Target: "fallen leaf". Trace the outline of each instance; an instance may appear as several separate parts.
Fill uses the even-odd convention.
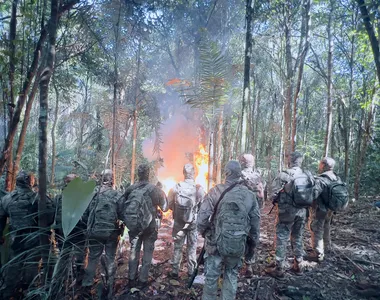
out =
[[[132,288],[130,291],[133,295],[135,292],[139,292],[140,290],[136,288]]]

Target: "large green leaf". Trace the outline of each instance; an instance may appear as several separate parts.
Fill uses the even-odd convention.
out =
[[[71,181],[63,191],[62,206],[62,225],[64,236],[67,237],[76,225],[84,213],[92,199],[94,195],[96,185],[95,181],[83,182],[80,178],[76,178]]]

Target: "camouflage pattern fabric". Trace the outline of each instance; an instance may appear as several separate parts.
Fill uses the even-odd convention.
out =
[[[130,281],[133,281],[139,279],[140,282],[144,283],[148,282],[149,272],[153,256],[154,248],[155,241],[157,240],[158,231],[154,228],[150,227],[139,236],[130,237],[130,255],[128,265],[128,277]],[[142,264],[139,276],[138,276],[138,270],[140,259],[140,254],[142,245],[143,247],[143,251]]]
[[[185,240],[186,240],[187,262],[187,271],[188,275],[192,274],[196,266],[197,259],[196,255],[197,243],[197,238],[198,236],[195,224],[191,224],[184,232],[184,234],[174,240],[174,250],[172,262],[172,272],[178,274],[179,272],[182,259],[182,251]],[[173,237],[177,236],[177,233],[182,230],[184,225],[180,225],[177,223],[173,228]]]
[[[222,299],[234,299],[236,295],[237,283],[237,275],[242,262],[242,257],[221,257],[216,247],[215,224],[215,220],[211,225],[209,220],[214,210],[215,206],[221,195],[226,188],[240,180],[241,174],[240,164],[236,161],[229,161],[225,168],[226,180],[226,184],[219,184],[212,188],[205,197],[200,209],[197,222],[197,228],[200,233],[205,236],[205,247],[206,251],[205,258],[205,273],[206,279],[203,291],[202,299],[216,299],[218,287],[218,280],[221,274],[222,267],[224,266],[224,270],[222,292]],[[260,212],[255,195],[244,186],[237,186],[246,193],[245,201],[245,205],[249,211],[250,227],[249,233],[252,238],[252,242],[248,245],[249,247],[248,252],[252,254],[258,245],[260,232]]]
[[[206,257],[205,264],[205,283],[202,296],[202,300],[216,300],[217,298],[218,284],[219,278],[222,272],[222,268],[224,265],[223,279],[223,283],[221,291],[221,299],[228,300],[235,299],[236,295],[237,287],[237,282],[239,269],[241,266],[242,259],[235,257],[222,257],[218,255],[211,255]]]
[[[324,203],[321,196],[325,193],[327,193],[329,181],[336,181],[337,179],[336,175],[334,174],[332,170],[328,170],[328,171],[321,173],[326,176],[322,179],[318,177],[316,178],[316,182],[313,193],[313,197],[315,200],[313,207],[310,210],[310,214],[309,225],[311,232],[311,239],[312,245],[317,254],[323,256],[325,251],[325,247],[329,248],[331,243],[330,234],[330,226],[333,213]]]
[[[157,231],[155,219],[154,217],[148,228],[144,230],[141,234],[132,232],[129,232],[129,240],[131,245],[129,263],[128,277],[131,281],[137,279],[137,271],[139,266],[141,246],[143,245],[143,250],[144,252],[142,260],[142,265],[139,280],[142,282],[147,282],[153,255],[154,248],[154,244],[157,239]],[[148,185],[152,186],[152,192],[148,195],[152,201],[152,209],[151,214],[156,217],[158,208],[159,206],[162,211],[167,211],[168,209],[167,201],[165,193],[158,187],[151,184],[146,181],[149,174],[145,165],[140,165],[138,170],[139,172],[139,177],[145,179],[129,187],[124,194],[124,199],[128,196],[133,189],[146,182]]]
[[[109,185],[104,185],[99,188],[97,193],[91,202],[89,208],[89,218],[87,223],[88,231],[89,254],[88,259],[88,264],[84,274],[83,286],[91,286],[95,275],[96,267],[103,252],[105,249],[105,264],[102,264],[106,272],[108,281],[108,285],[112,290],[112,285],[116,269],[114,260],[115,260],[116,251],[118,243],[118,238],[121,233],[120,229],[118,226],[118,220],[123,220],[123,212],[122,195],[116,191]],[[91,232],[90,229],[93,223],[92,218],[96,218],[99,222],[99,218],[107,218],[102,222],[111,222],[114,224],[114,228],[107,235],[107,237],[103,238],[99,237],[96,232]],[[93,215],[93,212],[96,210],[97,202],[108,200],[114,207],[114,209],[110,209],[110,213],[116,212],[116,216],[113,215],[114,220],[110,220],[109,216],[103,213],[99,216]]]
[[[291,180],[291,178],[288,173],[294,174],[303,173],[302,169],[298,166],[295,166],[286,172],[281,172],[273,182],[272,187],[273,194],[271,196],[272,200],[277,198],[277,211],[276,234],[276,261],[279,266],[283,266],[286,258],[286,248],[290,237],[295,259],[300,263],[303,259],[303,240],[304,228],[306,221],[306,216],[307,210],[304,208],[297,208],[292,205],[292,201],[287,193],[281,192],[284,184],[285,183]]]
[[[174,215],[174,222],[172,234],[174,241],[174,250],[172,262],[172,272],[177,275],[179,272],[182,259],[182,251],[185,240],[187,245],[187,271],[189,275],[192,274],[196,266],[197,231],[196,226],[196,220],[190,223],[185,223],[181,220],[178,220]],[[198,211],[197,207],[202,203],[205,193],[202,187],[195,188],[195,182],[193,178],[194,172],[192,165],[188,164],[184,168],[185,181],[182,182],[174,187],[169,193],[168,198],[169,207],[173,212],[177,195],[180,191],[177,190],[184,186],[186,190],[189,185],[194,187],[195,190],[193,202],[195,205],[192,210]]]

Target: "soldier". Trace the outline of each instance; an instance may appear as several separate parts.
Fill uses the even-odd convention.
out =
[[[0,289],[0,299],[8,299],[16,294],[15,289],[20,285],[28,286],[34,279],[38,272],[38,263],[40,259],[39,234],[48,234],[45,232],[39,232],[38,225],[38,195],[31,189],[34,185],[34,175],[21,171],[16,178],[16,189],[2,198],[0,202],[0,234],[2,235],[5,228],[7,218],[9,218],[10,246],[10,262],[4,268],[3,284]],[[46,218],[48,226],[52,225],[54,218],[54,205],[51,199],[47,198],[47,209],[44,213],[44,218]]]
[[[138,168],[138,172],[139,182],[128,187],[124,195],[124,205],[126,226],[129,230],[130,251],[128,277],[130,287],[138,286],[143,287],[147,284],[154,248],[154,244],[157,239],[158,231],[155,218],[156,218],[158,207],[163,211],[168,211],[166,195],[159,187],[149,183],[150,167],[146,164],[141,164]],[[142,264],[139,276],[137,276],[140,257],[140,251],[143,244],[143,253]]]
[[[84,261],[85,247],[87,228],[87,222],[88,212],[83,215],[77,224],[66,239],[64,242],[64,238],[62,224],[62,194],[60,194],[55,197],[55,202],[57,206],[56,217],[55,216],[56,223],[56,227],[55,232],[58,245],[62,253],[61,257],[66,257],[71,252],[76,260],[76,266],[77,278],[76,283],[81,284],[82,279],[84,272]],[[74,179],[78,177],[76,174],[68,174],[64,179],[64,185],[63,189]],[[63,268],[58,268],[59,271],[65,272],[67,266],[64,262],[64,260],[60,260],[66,265],[62,265]]]
[[[99,186],[89,206],[88,212],[89,212],[87,224],[88,231],[89,251],[88,264],[85,272],[82,286],[87,288],[92,285],[95,274],[97,264],[104,250],[105,250],[105,259],[102,264],[106,274],[108,295],[112,294],[113,282],[116,270],[115,259],[118,244],[119,236],[122,232],[123,228],[120,224],[120,220],[123,220],[123,210],[122,195],[112,188],[112,170],[105,170],[102,174],[102,178]]]
[[[254,251],[259,242],[260,226],[260,212],[255,194],[250,191],[247,187],[240,185],[241,171],[241,167],[238,161],[229,161],[225,167],[226,179],[226,183],[217,185],[209,191],[201,205],[198,217],[197,228],[200,234],[205,237],[205,274],[206,278],[202,298],[203,300],[216,299],[218,286],[218,280],[221,274],[222,267],[224,264],[224,270],[222,292],[222,299],[234,299],[236,295],[238,273],[247,246],[251,248],[247,252],[254,256]],[[247,245],[247,236],[251,238],[251,242]],[[246,256],[246,259],[251,259]]]
[[[307,209],[296,207],[294,204],[290,193],[284,192],[284,188],[287,183],[291,183],[294,177],[304,173],[301,168],[303,160],[302,154],[298,152],[294,152],[290,154],[290,168],[285,171],[281,171],[278,176],[274,180],[272,186],[272,193],[271,198],[277,206],[276,243],[276,259],[275,266],[266,270],[269,275],[278,278],[283,278],[285,266],[286,250],[290,235],[293,252],[295,257],[294,260],[293,270],[298,274],[302,273],[303,251],[303,236],[306,218]],[[312,189],[310,189],[310,198],[311,194]]]
[[[332,182],[339,182],[340,180],[333,171],[335,164],[335,160],[329,157],[324,157],[319,164],[319,177],[317,177],[313,193],[313,199],[315,199],[313,206],[310,210],[310,225],[312,244],[317,256],[318,261],[322,262],[325,254],[325,250],[329,250],[331,247],[330,228],[333,212],[328,206],[328,195],[329,187]]]
[[[196,226],[196,220],[199,207],[205,194],[204,190],[200,185],[196,185],[194,179],[194,168],[192,164],[186,164],[183,168],[183,172],[185,180],[177,184],[174,188],[169,191],[168,197],[169,207],[173,212],[174,224],[172,234],[174,242],[174,253],[172,263],[172,269],[171,276],[178,279],[178,275],[182,258],[182,250],[185,239],[187,244],[187,271],[189,276],[191,276],[196,266],[197,231]]]

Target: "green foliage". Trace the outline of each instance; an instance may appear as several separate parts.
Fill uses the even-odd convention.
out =
[[[67,237],[76,225],[84,213],[92,199],[94,195],[94,191],[96,184],[96,182],[92,180],[88,182],[83,182],[80,178],[76,178],[71,181],[63,191],[62,206],[62,225],[64,236]]]

